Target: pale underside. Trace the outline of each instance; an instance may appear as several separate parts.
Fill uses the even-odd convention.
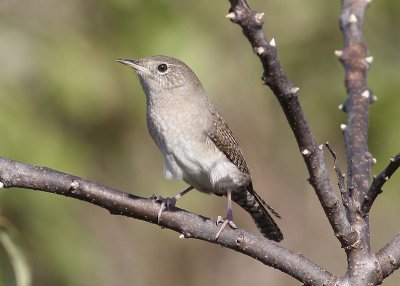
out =
[[[165,161],[164,170],[165,177],[168,179],[181,179],[198,190],[206,193],[225,194],[229,190],[234,191],[250,183],[250,176],[241,172],[222,152],[218,150],[214,143],[210,139],[205,136],[204,143],[196,143],[188,145],[188,141],[184,144],[180,144],[179,141],[174,143],[181,146],[170,153],[168,151],[164,156]],[[169,147],[167,150],[171,150]]]

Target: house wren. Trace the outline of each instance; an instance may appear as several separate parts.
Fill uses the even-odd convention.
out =
[[[177,200],[183,195],[194,188],[202,192],[226,196],[228,200],[228,208],[226,217],[217,221],[223,224],[216,236],[216,240],[226,225],[236,228],[233,222],[231,199],[250,214],[261,233],[267,238],[278,242],[283,239],[282,233],[268,212],[268,210],[278,217],[277,213],[260,198],[253,188],[249,170],[241,150],[230,129],[210,100],[194,72],[184,63],[174,58],[165,56],[152,56],[146,58],[134,60],[121,59],[116,60],[134,69],[138,76],[146,96],[147,108],[147,122],[149,133],[161,151],[164,157],[164,174],[167,179],[180,179],[185,181],[190,187],[172,198],[164,199],[160,210],[159,217],[165,206],[174,206]]]

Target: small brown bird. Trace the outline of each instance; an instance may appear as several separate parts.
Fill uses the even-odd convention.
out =
[[[136,60],[119,59],[118,61],[134,69],[138,76],[146,96],[147,108],[147,122],[149,133],[161,151],[164,157],[164,174],[167,179],[181,179],[191,186],[172,198],[165,199],[160,210],[159,217],[165,206],[174,206],[177,200],[189,191],[194,188],[202,192],[226,196],[228,200],[227,214],[224,219],[219,218],[217,223],[222,223],[220,230],[216,235],[216,240],[227,224],[236,229],[233,219],[231,199],[250,214],[261,233],[267,238],[278,242],[283,239],[283,235],[268,211],[272,212],[275,216],[280,217],[270,206],[266,204],[254,190],[249,170],[239,146],[227,124],[209,99],[199,80],[192,70],[184,63],[174,58],[165,56],[153,56]]]

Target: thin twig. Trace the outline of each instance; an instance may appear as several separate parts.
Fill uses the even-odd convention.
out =
[[[368,214],[372,206],[372,205],[379,194],[382,193],[382,188],[383,186],[391,177],[397,170],[400,166],[400,153],[394,157],[390,159],[390,161],[388,165],[378,176],[374,177],[373,181],[369,190],[365,197],[364,201],[362,205],[362,209],[361,209],[363,214],[366,215]]]
[[[274,39],[268,42],[262,29],[263,21],[263,13],[258,13],[252,10],[245,0],[230,0],[231,7],[227,16],[231,21],[241,26],[244,34],[249,41],[254,51],[258,56],[263,66],[264,70],[262,79],[264,84],[269,86],[278,100],[283,110],[295,136],[301,153],[306,164],[310,176],[309,181],[313,187],[317,195],[336,236],[344,247],[354,244],[357,240],[357,234],[351,227],[347,219],[346,214],[332,186],[324,160],[323,153],[319,148],[313,135],[299,101],[299,88],[294,86],[289,80],[284,71],[278,59],[276,44]]]
[[[349,198],[348,193],[345,188],[345,180],[344,182],[345,175],[341,170],[338,162],[336,153],[328,142],[326,142],[326,146],[330,152],[334,160],[334,169],[336,173],[338,181],[338,185],[341,195],[343,203],[343,204],[347,210],[348,208],[349,202]]]
[[[328,272],[301,255],[290,251],[277,244],[262,237],[256,236],[244,230],[227,228],[222,232],[217,241],[215,241],[215,235],[220,228],[211,219],[177,208],[163,213],[162,219],[159,226],[179,232],[183,238],[193,238],[213,243],[235,250],[288,274],[297,279],[306,285],[332,285],[336,278]],[[9,188],[14,187],[32,189],[56,194],[81,200],[106,209],[112,214],[130,217],[156,224],[160,205],[153,200],[140,197],[105,186],[98,183],[43,167],[32,166],[0,157],[0,181],[3,188]]]

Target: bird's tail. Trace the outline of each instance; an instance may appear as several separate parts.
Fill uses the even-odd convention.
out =
[[[273,219],[269,213],[268,210],[272,212],[276,217],[280,218],[279,214],[262,199],[253,189],[252,184],[251,184],[246,188],[246,192],[232,192],[232,200],[244,209],[250,214],[254,221],[257,227],[263,236],[271,240],[278,242],[283,239],[283,235],[278,226]]]

